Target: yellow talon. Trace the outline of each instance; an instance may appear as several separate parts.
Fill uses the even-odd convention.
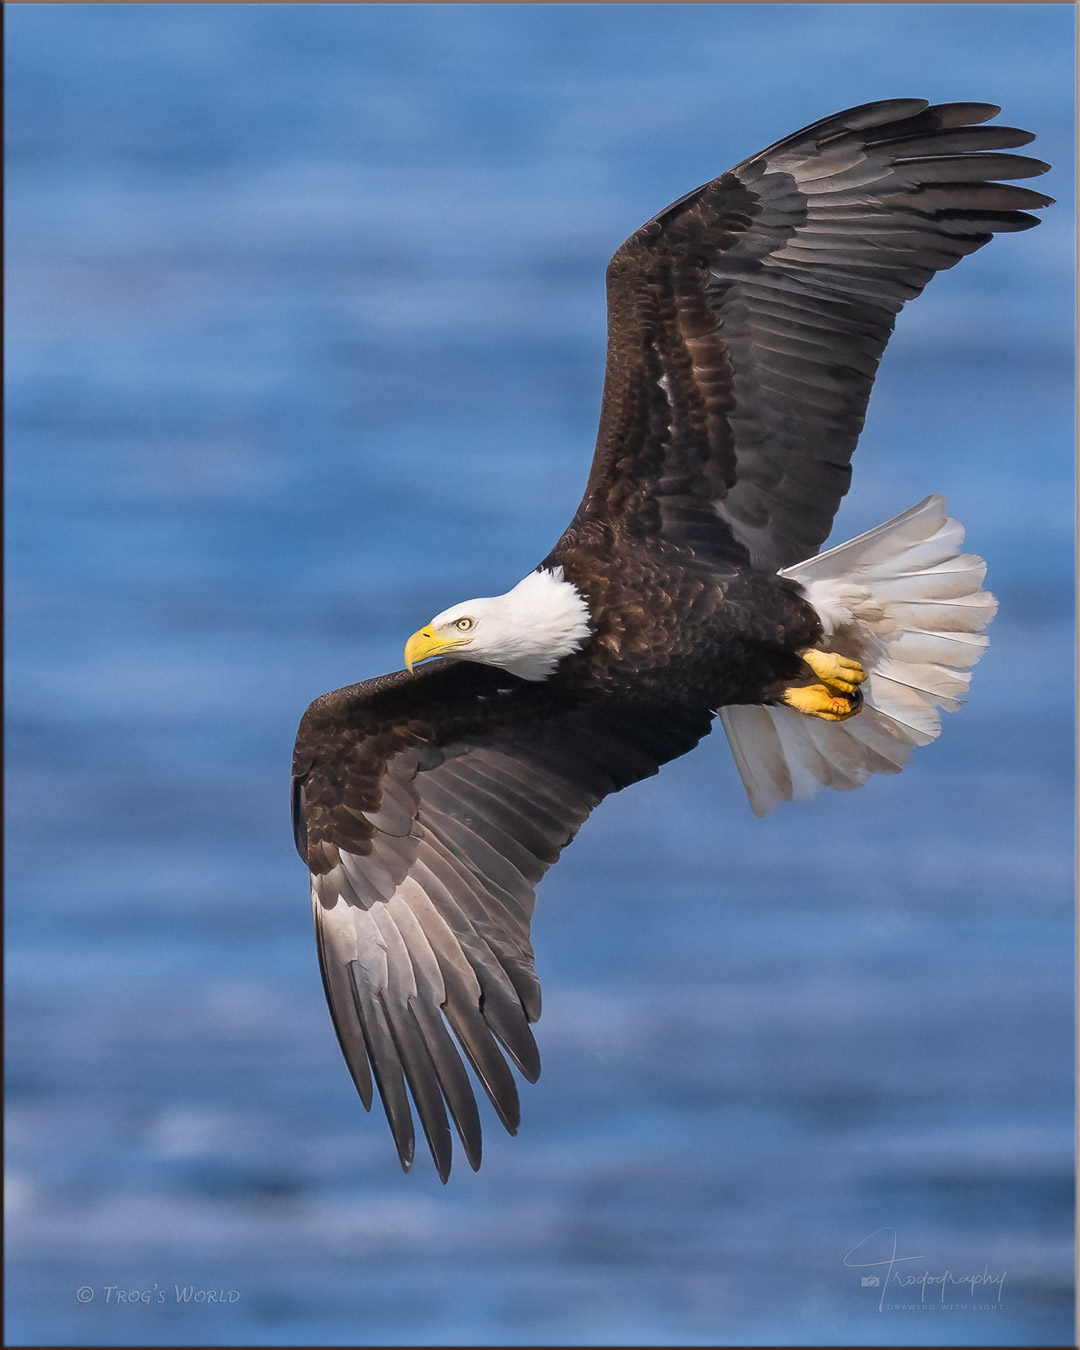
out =
[[[866,680],[868,674],[859,662],[834,652],[827,652],[814,649],[807,649],[800,653],[801,657],[828,689],[849,695],[854,693],[858,685]]]
[[[829,721],[843,721],[855,715],[863,705],[861,695],[856,693],[855,697],[838,696],[833,689],[821,684],[808,686],[792,686],[785,689],[782,695],[784,703],[803,714]]]

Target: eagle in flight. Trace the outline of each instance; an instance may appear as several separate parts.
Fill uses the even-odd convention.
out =
[[[599,802],[694,748],[719,716],[755,814],[826,787],[853,790],[875,773],[895,774],[940,731],[939,710],[959,707],[995,608],[979,558],[961,551],[963,532],[936,495],[854,540],[819,554],[844,493],[877,367],[899,311],[932,277],[1002,232],[1027,230],[1053,199],[1003,180],[1041,175],[1048,165],[1008,151],[1034,139],[1029,132],[986,123],[1001,110],[989,104],[890,99],[838,113],[787,137],[667,207],[623,243],[607,268],[608,349],[598,442],[581,506],[548,557],[505,595],[451,605],[406,641],[403,670],[319,696],[302,717],[294,753],[292,802],[297,849],[309,869],[318,951],[327,999],[345,1060],[366,1108],[378,1087],[403,1169],[414,1161],[413,1104],[441,1179],[451,1171],[452,1121],[471,1167],[481,1164],[481,1124],[465,1059],[509,1132],[517,1132],[520,1099],[508,1060],[532,1083],[541,1066],[531,1027],[542,1009],[529,932],[536,885]]]

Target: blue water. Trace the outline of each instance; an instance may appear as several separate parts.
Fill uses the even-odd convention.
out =
[[[1068,6],[85,6],[11,6],[7,11],[7,870],[8,1342],[24,1344],[1071,1344],[1072,226],[1072,15]],[[286,784],[294,726],[313,695],[398,666],[404,637],[454,599],[504,590],[545,554],[578,500],[595,432],[604,355],[603,267],[614,246],[663,204],[802,123],[863,100],[900,95],[1000,101],[1006,121],[1036,130],[1057,205],[1037,231],[1001,240],[936,281],[901,322],[876,390],[837,540],[943,490],[1002,603],[968,706],[902,776],[754,821],[721,738],[601,808],[540,892],[534,933],[545,1000],[540,1084],[524,1088],[520,1137],[505,1137],[490,1111],[483,1171],[459,1167],[444,1190],[425,1161],[403,1178],[381,1116],[366,1117],[345,1073],[322,1000],[303,869],[291,849]],[[980,1294],[891,1289],[888,1307],[843,1257],[881,1228],[894,1229],[903,1271],[993,1276]],[[884,1260],[891,1238],[881,1232],[850,1259]]]

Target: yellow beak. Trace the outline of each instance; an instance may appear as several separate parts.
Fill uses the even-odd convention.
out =
[[[410,673],[414,665],[431,657],[443,654],[457,644],[440,639],[430,625],[416,632],[408,639],[404,651],[404,662]]]

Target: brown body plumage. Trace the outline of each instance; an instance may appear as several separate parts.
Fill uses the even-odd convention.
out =
[[[751,567],[748,555],[741,566],[700,556],[685,546],[637,538],[625,532],[574,524],[541,566],[560,566],[585,599],[594,622],[592,639],[580,652],[564,659],[551,681],[570,696],[612,695],[637,703],[668,703],[716,709],[730,704],[775,702],[782,686],[806,671],[798,653],[820,640],[822,623],[795,583]]]
[[[608,270],[609,346],[599,438],[582,505],[540,574],[587,611],[588,629],[547,672],[525,678],[477,655],[382,677],[319,697],[302,718],[293,762],[296,845],[309,867],[324,986],[344,1055],[365,1105],[372,1105],[374,1074],[404,1168],[414,1159],[412,1099],[442,1179],[450,1172],[452,1119],[473,1168],[481,1161],[480,1119],[459,1047],[509,1131],[519,1123],[518,1091],[503,1053],[531,1081],[540,1071],[531,1026],[541,1011],[529,932],[535,885],[598,802],[694,747],[720,712],[756,810],[802,792],[793,775],[800,763],[819,784],[854,788],[873,772],[897,772],[913,746],[933,738],[937,707],[955,707],[991,612],[979,560],[957,552],[962,534],[934,498],[848,546],[849,572],[829,556],[814,561],[845,490],[873,379],[898,311],[933,275],[1002,232],[1027,229],[1050,198],[999,180],[1042,173],[1043,163],[1000,151],[1027,143],[1030,133],[983,124],[999,110],[989,105],[892,100],[842,112],[779,142],[659,213],[617,251]],[[828,605],[830,629],[889,651],[870,675],[871,696],[851,735],[783,707],[792,684],[814,678],[803,657],[822,642]],[[426,652],[453,648],[468,657],[468,641],[425,631]],[[751,711],[765,769],[754,769],[754,740],[731,714]],[[907,562],[887,575],[889,548],[902,548]],[[884,578],[878,596],[849,579]]]

